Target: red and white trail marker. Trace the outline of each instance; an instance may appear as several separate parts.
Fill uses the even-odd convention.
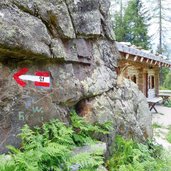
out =
[[[49,72],[37,72],[35,73],[36,77],[35,75],[36,79],[38,78],[38,80],[35,80],[35,86],[40,86],[49,87],[50,85],[50,77]]]
[[[50,77],[49,72],[36,72],[35,75],[25,75],[29,70],[26,68],[24,68],[22,69],[13,75],[13,77],[18,84],[23,87],[24,87],[28,84],[25,81],[31,81],[34,82],[35,86],[50,87]],[[24,81],[22,80],[26,80]]]

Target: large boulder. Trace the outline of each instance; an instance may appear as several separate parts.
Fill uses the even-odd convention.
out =
[[[118,132],[129,137],[134,137],[142,141],[148,137],[151,137],[151,118],[145,98],[134,84],[126,81],[121,89],[117,87],[117,75],[115,70],[119,56],[118,50],[116,48],[108,11],[110,4],[108,0],[49,0],[45,1],[41,0],[5,0],[0,2],[0,152],[7,152],[5,146],[9,144],[11,145],[20,146],[20,140],[16,135],[21,132],[21,127],[26,123],[32,126],[39,125],[54,118],[57,118],[64,122],[69,123],[70,119],[70,109],[75,108],[79,114],[83,116],[90,122],[97,122],[112,121],[114,129],[111,133],[109,138],[101,137],[102,140],[106,140],[109,145],[113,142],[115,136]],[[41,83],[48,78],[48,83],[45,87]]]
[[[138,89],[137,85],[131,81],[125,79],[122,87],[118,88],[114,88],[95,97],[88,98],[83,100],[78,103],[76,108],[78,113],[85,118],[88,122],[95,123],[97,122],[102,124],[109,121],[112,122],[113,127],[113,131],[112,131],[110,136],[106,137],[102,137],[108,144],[109,148],[112,145],[113,139],[116,134],[119,134],[127,138],[131,138],[137,141],[143,142],[148,138],[152,136],[151,124],[152,120],[151,114],[145,97]]]

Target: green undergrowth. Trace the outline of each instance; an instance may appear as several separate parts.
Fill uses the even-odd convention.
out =
[[[170,144],[171,142],[171,126],[169,126],[169,131],[166,137],[167,140]]]
[[[72,112],[71,117],[71,124],[67,125],[63,123],[58,120],[53,120],[48,123],[44,123],[42,127],[35,127],[34,129],[30,129],[28,125],[24,126],[20,135],[19,135],[22,140],[22,147],[19,149],[17,149],[12,146],[8,146],[11,152],[8,157],[4,155],[0,157],[0,171],[68,171],[72,168],[79,168],[79,171],[95,171],[98,166],[104,163],[103,157],[103,153],[100,149],[94,152],[88,152],[73,154],[73,148],[80,147],[89,144],[93,144],[98,141],[92,136],[95,132],[97,133],[108,134],[109,130],[111,127],[111,123],[106,123],[102,125],[96,124],[93,125],[86,122],[74,112]]]
[[[107,163],[107,164],[109,171],[159,171],[170,171],[171,169],[171,155],[168,155],[168,154],[161,146],[149,141],[144,144],[138,143],[132,140],[127,140],[119,136],[117,136],[113,151],[113,155]]]
[[[45,123],[40,127],[35,127],[34,129],[30,129],[28,125],[25,125],[22,129],[22,131],[19,136],[22,140],[22,145],[20,149],[17,149],[12,146],[8,146],[11,152],[7,155],[0,155],[0,171],[69,171],[73,170],[82,171],[96,171],[99,166],[105,164],[102,150],[98,149],[96,151],[90,152],[75,153],[73,152],[75,148],[93,144],[97,143],[98,141],[94,136],[94,134],[108,134],[111,127],[111,123],[107,121],[104,125],[94,124],[90,124],[86,122],[73,111],[71,114],[71,120],[70,124],[65,124],[57,120],[53,120],[47,123]],[[143,144],[136,142],[132,140],[127,140],[121,137],[122,136],[117,136],[114,143],[111,153],[114,153],[106,163],[106,167],[107,167],[109,171],[169,171],[171,170],[171,155],[163,150],[161,146],[149,141]]]
[[[168,88],[170,87],[161,86],[160,85],[159,90],[171,90],[171,89]]]
[[[163,106],[170,107],[171,107],[171,100],[169,100],[163,104],[165,105]]]
[[[152,128],[154,129],[158,128],[162,128],[162,126],[157,123],[153,123]]]

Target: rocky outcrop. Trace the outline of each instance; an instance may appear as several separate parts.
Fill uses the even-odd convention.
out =
[[[151,134],[151,115],[149,111],[145,96],[139,91],[137,86],[131,81],[125,79],[122,88],[114,88],[102,94],[102,95],[80,101],[77,105],[77,110],[87,121],[92,122],[105,123],[103,122],[112,121],[114,130],[109,137],[103,137],[106,142],[107,141],[109,148],[112,144],[114,136],[118,133],[123,136],[127,138],[131,138],[141,142],[147,139]]]
[[[124,82],[123,87],[119,88],[114,88],[111,90],[102,94],[102,95],[87,99],[80,102],[77,106],[78,112],[83,116],[90,122],[97,122],[101,123],[109,121],[113,121],[116,129],[118,133],[119,132],[127,137],[141,139],[147,138],[150,133],[151,129],[151,120],[149,120],[149,111],[147,103],[145,103],[146,100],[143,94],[139,92],[138,88],[133,82],[128,80],[124,80]],[[91,110],[86,110],[86,108],[88,108]]]
[[[125,81],[123,87],[117,88],[117,75],[115,70],[119,56],[118,52],[115,45],[114,36],[110,22],[108,10],[110,4],[108,0],[9,0],[0,1],[0,86],[0,152],[6,151],[5,145],[9,144],[19,146],[20,142],[16,135],[20,132],[21,127],[26,123],[32,126],[41,124],[53,118],[57,118],[65,122],[69,122],[69,117],[70,109],[74,108],[90,122],[102,122],[110,120],[113,124],[114,129],[111,133],[110,137],[105,138],[110,145],[114,139],[115,134],[119,133],[142,140],[151,136],[150,122],[151,118],[144,96],[139,92],[137,87],[132,83]],[[27,68],[28,72],[23,74],[27,75],[27,80],[23,80],[26,85],[18,84],[24,77],[17,77],[16,73],[24,68]],[[48,73],[49,81],[50,86],[44,87],[35,85],[35,79],[39,79],[39,82],[43,82]],[[45,76],[38,76],[41,72],[46,72]],[[28,75],[36,76],[34,79]]]

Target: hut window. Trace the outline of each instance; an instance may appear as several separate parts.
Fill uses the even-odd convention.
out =
[[[149,76],[148,79],[148,88],[151,89],[151,76]]]
[[[151,87],[153,90],[154,86],[154,76],[151,76]]]
[[[154,76],[149,76],[149,89],[154,89],[155,86],[154,81]]]
[[[136,77],[136,75],[133,75],[131,79],[135,84],[137,82]]]

